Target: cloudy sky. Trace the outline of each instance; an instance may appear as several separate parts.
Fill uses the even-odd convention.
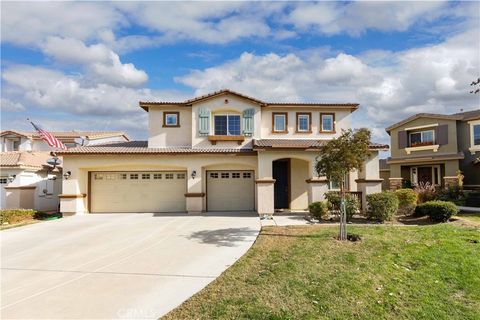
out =
[[[229,88],[267,101],[318,102],[359,102],[362,108],[353,114],[353,126],[372,128],[376,142],[387,142],[386,126],[417,112],[451,113],[479,108],[480,95],[469,94],[469,83],[480,75],[480,3],[474,2],[295,2],[33,2],[1,2],[1,129],[31,129],[25,119],[29,117],[50,130],[124,130],[137,139],[147,139],[146,112],[138,107],[138,100],[181,100],[223,88]]]

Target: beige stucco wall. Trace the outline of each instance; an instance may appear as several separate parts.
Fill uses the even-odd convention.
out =
[[[304,139],[330,139],[340,135],[342,129],[346,129],[350,128],[350,116],[351,112],[346,110],[325,109],[313,108],[287,107],[277,108],[279,107],[268,107],[262,108],[261,121],[261,138],[264,139],[269,138]],[[278,112],[288,112],[288,133],[272,133],[272,114]],[[303,112],[307,112],[311,113],[312,128],[312,133],[296,133],[296,113],[301,113]],[[335,133],[320,133],[320,113],[335,113]]]
[[[398,132],[404,130],[407,128],[434,124],[443,125],[448,124],[448,144],[440,146],[437,152],[433,152],[432,150],[414,151],[409,156],[417,156],[431,154],[433,153],[437,155],[441,153],[453,153],[457,152],[457,129],[455,120],[436,119],[426,118],[418,118],[399,127],[394,129],[390,132],[391,142],[391,158],[399,157],[408,156],[407,152],[403,149],[398,149]]]
[[[309,177],[309,163],[303,160],[295,159],[291,159],[291,170],[290,174],[291,184],[291,188],[290,209],[295,210],[300,210],[307,209],[308,205],[308,185],[306,181]]]
[[[168,106],[156,107],[149,108],[149,134],[148,145],[152,148],[159,148],[169,146],[191,146],[191,135],[190,135],[192,123],[192,113],[190,107]],[[163,127],[163,113],[169,111],[180,112],[180,127]]]

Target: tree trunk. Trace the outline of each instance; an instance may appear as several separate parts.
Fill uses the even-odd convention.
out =
[[[339,235],[340,240],[347,240],[347,222],[346,210],[345,189],[345,180],[343,177],[342,180],[340,184],[341,191],[340,210],[340,237]]]

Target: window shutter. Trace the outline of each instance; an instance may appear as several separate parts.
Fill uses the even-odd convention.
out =
[[[407,131],[403,130],[398,132],[398,148],[401,149],[406,148],[408,145],[408,135]]]
[[[436,144],[440,145],[444,145],[448,144],[448,126],[446,123],[445,125],[441,125],[437,126],[435,131],[436,137]]]
[[[255,111],[254,109],[248,109],[243,112],[244,124],[244,128],[243,132],[245,136],[251,136],[253,135],[254,127],[254,120],[253,118]]]
[[[210,130],[210,111],[207,109],[201,108],[198,110],[199,120],[199,135],[202,136],[206,136],[209,134]]]

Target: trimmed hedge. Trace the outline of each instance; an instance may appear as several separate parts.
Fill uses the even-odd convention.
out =
[[[398,209],[399,201],[395,193],[386,191],[367,195],[366,197],[368,209],[367,210],[367,217],[373,219],[384,221],[391,221]]]
[[[350,194],[345,194],[345,203],[346,209],[347,221],[350,221],[354,214],[359,212],[360,208],[360,205],[356,197]],[[328,202],[328,207],[330,211],[338,215],[340,214],[340,205],[341,197],[340,193],[334,192],[328,192],[324,194]]]
[[[415,213],[421,216],[429,216],[432,220],[440,222],[445,222],[449,220],[452,216],[456,215],[459,211],[455,204],[451,202],[445,201],[440,201],[431,201],[421,204],[416,208]]]
[[[11,224],[20,222],[26,220],[30,220],[34,218],[36,213],[36,211],[32,209],[2,209],[4,210],[0,210],[0,224],[2,225],[5,223]]]
[[[319,219],[317,220],[328,218],[329,211],[328,210],[328,206],[326,201],[317,201],[319,202],[314,202],[309,205],[309,211],[310,213],[313,217]]]
[[[403,189],[398,189],[394,192],[399,201],[399,207],[398,212],[401,214],[407,215],[411,215],[414,211],[417,203],[418,198],[417,195],[413,189],[410,189],[407,188]]]

